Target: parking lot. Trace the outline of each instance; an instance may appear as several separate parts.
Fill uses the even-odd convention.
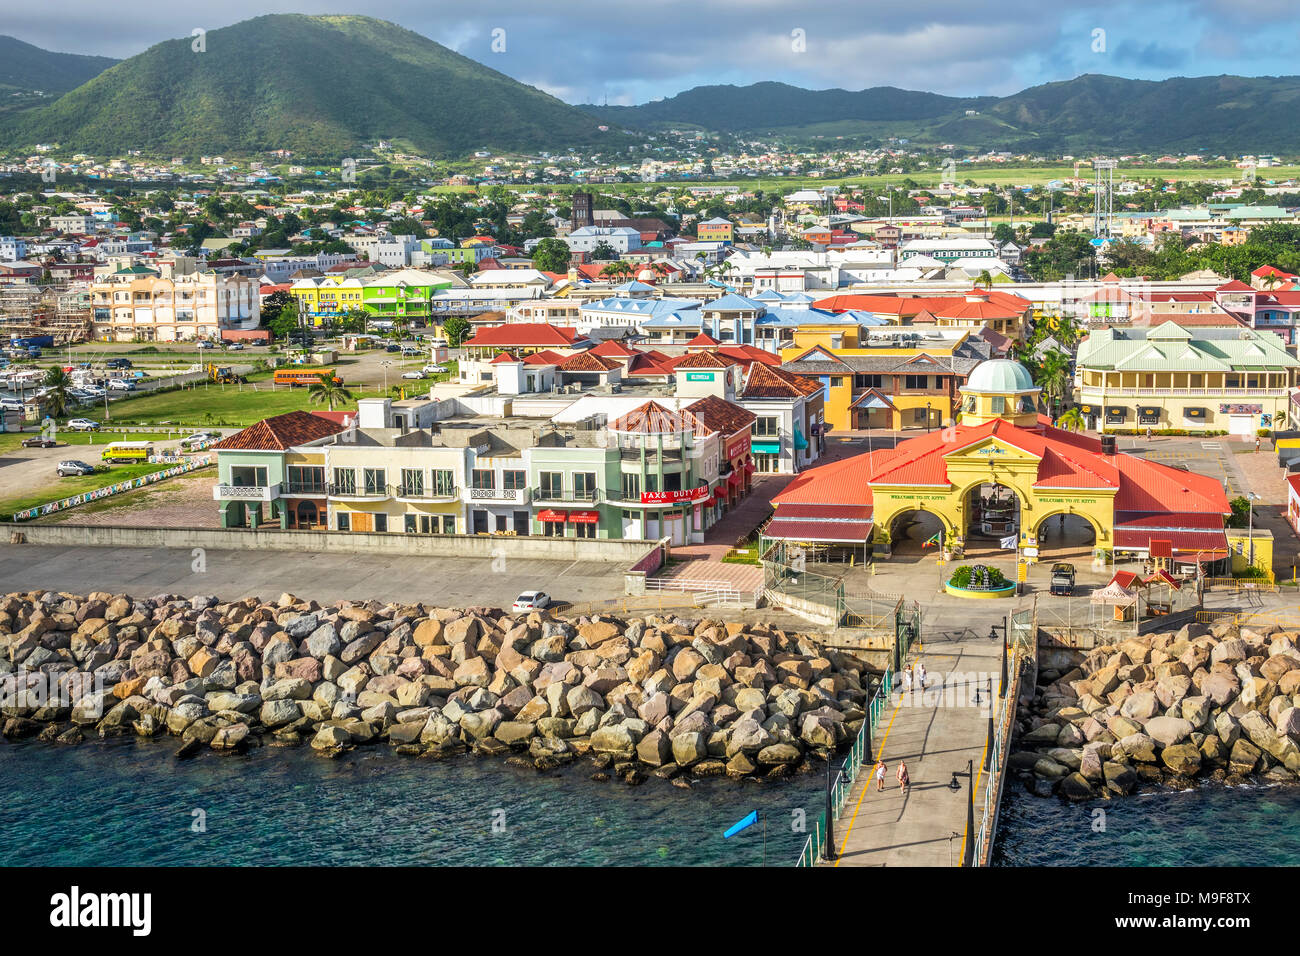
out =
[[[508,606],[523,590],[544,589],[557,601],[574,604],[614,599],[623,595],[623,565],[617,563],[514,559],[484,559],[303,553],[276,551],[195,552],[185,549],[125,549],[4,544],[0,545],[0,592],[52,589],[81,593],[97,590],[146,596],[164,592],[188,595],[213,594],[225,600],[253,596],[272,600],[287,591],[324,602],[346,599],[417,602],[448,606]]]

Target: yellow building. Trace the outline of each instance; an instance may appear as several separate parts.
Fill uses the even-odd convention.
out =
[[[865,548],[870,542],[878,554],[935,552],[957,557],[976,546],[1033,561],[1091,553],[1097,566],[1118,556],[1168,556],[1176,566],[1202,564],[1212,569],[1225,567],[1229,556],[1222,518],[1231,511],[1224,490],[1217,480],[1116,452],[1113,439],[1103,441],[1055,429],[1036,413],[1038,391],[1024,366],[1004,359],[978,365],[961,390],[961,423],[883,449],[815,468],[800,476],[773,499],[776,511],[763,536],[788,543]]]
[[[856,326],[801,326],[794,332],[795,346],[781,351],[784,369],[823,382],[827,425],[836,430],[936,428],[954,420],[959,391],[973,369],[990,355],[987,346],[965,330],[879,330]]]

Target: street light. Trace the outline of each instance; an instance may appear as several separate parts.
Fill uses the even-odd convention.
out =
[[[1000,685],[999,697],[1005,699],[1008,682],[1008,656],[1007,633],[1007,623],[1005,618],[1001,624],[994,623],[990,625],[989,640],[997,640],[997,632],[1000,628],[1003,633],[1003,642],[1002,647]]]
[[[961,786],[958,777],[965,777],[968,782],[968,799],[965,847],[962,866],[968,868],[973,866],[975,833],[974,828],[974,814],[973,810],[974,790],[973,760],[968,760],[967,771],[952,771],[952,777],[948,788],[955,793],[960,792]]]
[[[392,361],[381,361],[380,365],[383,370],[384,389],[384,393],[388,394],[387,375],[388,366],[389,367],[394,364]]]
[[[926,415],[927,433],[931,432],[931,404],[928,400],[925,407],[926,409]]]

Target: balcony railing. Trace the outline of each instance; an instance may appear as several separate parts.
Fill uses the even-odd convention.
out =
[[[469,493],[470,500],[498,501],[516,503],[526,503],[529,499],[529,488],[506,489],[486,488],[470,488]]]
[[[600,500],[601,494],[599,489],[576,491],[572,489],[538,488],[532,490],[534,499],[538,502],[583,503],[594,503]]]
[[[455,486],[449,489],[439,489],[426,486],[410,486],[398,485],[395,491],[395,497],[403,499],[411,499],[431,501],[440,500],[448,501],[459,499],[461,490]]]
[[[327,485],[323,483],[307,483],[290,481],[283,483],[283,494],[291,496],[313,496],[322,497],[327,494]]]
[[[219,484],[214,487],[214,500],[239,500],[268,502],[280,498],[281,484],[277,484],[265,486],[255,485],[239,485]]]
[[[346,486],[335,484],[326,485],[328,497],[350,498],[362,498],[379,499],[392,497],[394,489],[392,485],[364,487],[366,486]]]
[[[1289,390],[1285,388],[1124,388],[1089,386],[1084,385],[1081,389],[1083,402],[1102,404],[1116,397],[1200,397],[1221,396],[1244,397],[1285,397]]]

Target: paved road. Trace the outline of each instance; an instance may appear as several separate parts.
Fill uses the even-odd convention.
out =
[[[482,605],[507,607],[522,590],[541,588],[558,600],[574,603],[605,600],[623,595],[623,566],[612,563],[509,559],[494,566],[493,559],[361,555],[207,550],[200,561],[187,549],[121,549],[0,544],[0,592],[51,589],[83,593],[97,589],[146,596],[157,593],[214,594],[226,600],[252,595],[272,600],[285,590],[326,603],[341,599],[420,601],[448,606]]]

